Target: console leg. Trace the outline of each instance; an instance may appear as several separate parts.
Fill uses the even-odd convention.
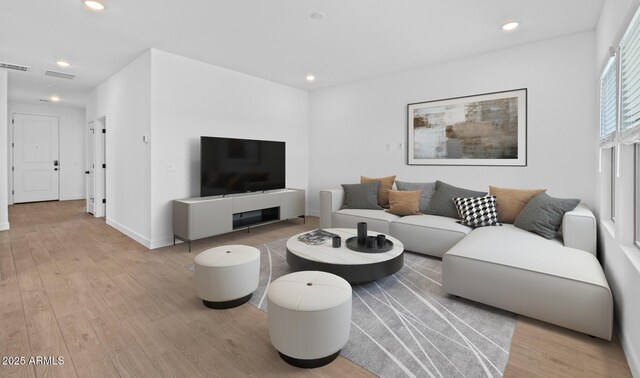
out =
[[[188,241],[189,247],[189,253],[191,253],[191,240]]]

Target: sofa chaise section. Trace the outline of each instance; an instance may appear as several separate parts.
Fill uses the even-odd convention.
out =
[[[487,227],[476,229],[448,251],[443,258],[443,289],[448,293],[490,305],[609,340],[611,336],[613,317],[613,301],[611,292],[601,266],[595,256],[589,252],[563,246],[559,240],[549,240],[507,224],[502,227]]]

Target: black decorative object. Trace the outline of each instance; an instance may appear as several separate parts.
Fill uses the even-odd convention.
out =
[[[386,235],[382,234],[379,234],[376,236],[377,240],[377,247],[381,247],[385,246],[386,242]]]
[[[365,246],[368,248],[374,248],[376,245],[376,237],[374,236],[367,236],[365,242]]]
[[[381,253],[390,251],[394,248],[394,244],[391,240],[387,239],[384,247],[378,247],[376,242],[373,243],[373,248],[369,248],[364,245],[359,244],[356,236],[348,238],[345,242],[346,247],[354,251],[360,252],[371,253]],[[376,238],[373,237],[375,242]]]
[[[341,237],[337,235],[332,237],[332,244],[333,248],[339,248],[341,245]]]
[[[357,241],[359,245],[365,245],[365,241],[367,236],[367,223],[365,222],[358,222],[357,225]]]

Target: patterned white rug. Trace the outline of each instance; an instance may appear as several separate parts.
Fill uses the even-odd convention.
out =
[[[381,377],[502,377],[508,358],[510,344],[516,321],[516,315],[508,312],[445,294],[441,287],[441,259],[405,252],[405,266],[396,274],[367,284],[353,287],[352,327],[349,342],[341,351],[341,355]],[[261,253],[261,269],[259,286],[249,303],[266,312],[266,291],[270,282],[281,276],[291,272],[286,262],[286,239],[259,246]]]

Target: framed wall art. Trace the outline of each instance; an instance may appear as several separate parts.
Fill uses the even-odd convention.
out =
[[[412,165],[467,165],[490,166],[527,166],[527,89],[513,90],[409,104],[408,109],[408,123],[407,164]]]

